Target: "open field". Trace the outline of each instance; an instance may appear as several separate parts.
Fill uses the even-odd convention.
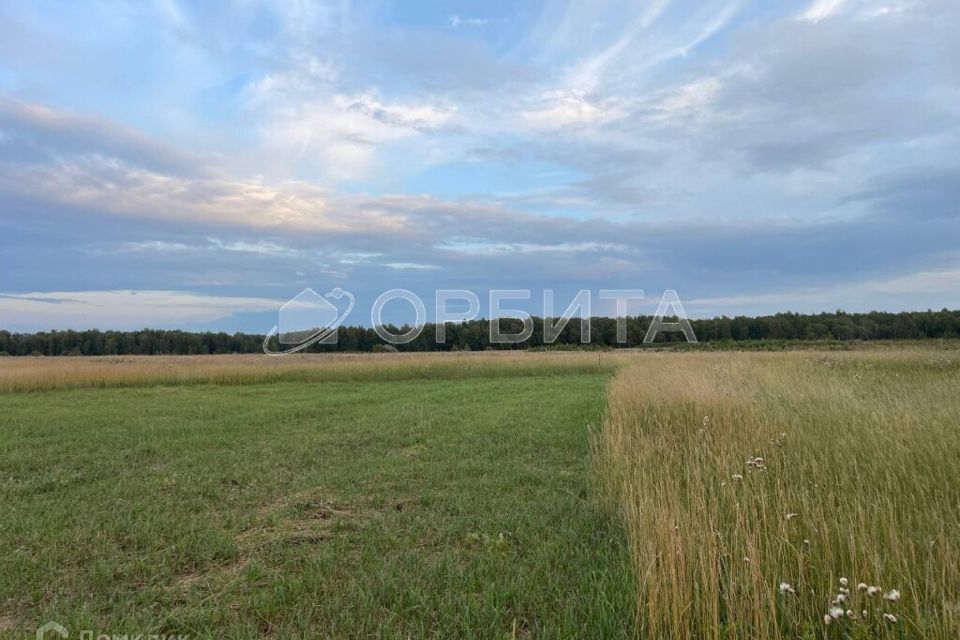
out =
[[[567,352],[487,351],[477,352],[360,354],[298,354],[279,358],[260,355],[74,357],[70,358],[25,357],[0,359],[0,392],[50,390],[97,387],[139,387],[161,385],[239,385],[281,382],[367,382],[420,379],[530,376],[577,372],[591,373],[610,372],[630,357],[623,352]]]
[[[176,632],[198,637],[299,637],[310,629],[329,637],[524,637],[572,637],[602,628],[611,638],[626,634],[632,581],[622,540],[601,512],[590,479],[587,431],[601,422],[606,374],[591,373],[515,378],[421,379],[363,383],[290,383],[101,389],[9,395],[4,398],[2,488],[5,515],[0,538],[0,601],[9,623],[31,629],[47,619],[104,632]]]
[[[675,344],[650,346],[639,350],[576,350],[564,351],[516,350],[461,352],[421,352],[378,354],[299,354],[278,358],[256,354],[181,356],[25,357],[0,357],[0,392],[51,390],[97,387],[139,387],[161,385],[222,384],[235,385],[280,382],[366,382],[391,380],[522,376],[552,374],[559,371],[610,372],[655,353],[745,350],[767,351],[829,352],[840,358],[845,354],[868,354],[872,358],[914,358],[924,354],[956,354],[960,349],[960,340],[943,341],[863,342],[770,342]]]
[[[193,637],[776,638],[956,638],[960,624],[960,352],[940,349],[888,349],[832,353],[489,353],[362,356],[10,359],[0,362],[0,637],[27,637],[47,619],[108,634],[177,633]],[[823,622],[844,577],[850,581],[841,619]],[[901,592],[897,603],[857,591],[858,582]]]
[[[901,352],[864,355],[748,354],[664,356],[643,360],[622,370],[610,388],[608,418],[598,442],[598,459],[612,505],[626,524],[639,595],[636,614],[638,635],[655,638],[866,638],[871,637],[960,638],[960,359],[957,354]],[[894,588],[902,595],[895,603],[882,597]],[[882,590],[868,596],[859,583]],[[839,619],[824,620],[832,608]]]

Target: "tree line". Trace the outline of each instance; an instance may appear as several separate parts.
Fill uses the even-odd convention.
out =
[[[751,341],[866,340],[885,340],[945,338],[960,338],[960,311],[943,311],[846,313],[842,311],[816,314],[783,313],[757,317],[721,317],[690,321],[699,342],[718,343]],[[261,352],[264,335],[236,333],[144,329],[136,331],[67,330],[30,333],[14,333],[0,330],[0,355],[187,355]],[[429,323],[414,341],[395,347],[401,351],[432,351],[572,347],[580,344],[580,320],[573,317],[551,344],[544,339],[544,319],[534,317],[534,332],[523,344],[490,345],[488,321],[476,320],[446,325],[444,342],[436,344],[436,326]],[[626,318],[626,343],[618,344],[616,318],[591,318],[590,345],[601,348],[634,347],[641,345],[652,316],[633,316]],[[307,352],[365,352],[390,349],[371,327],[340,327],[336,345],[314,344]],[[685,338],[680,331],[657,334],[656,343],[682,342]],[[519,332],[523,326],[518,320],[504,319],[500,323],[502,332]],[[391,334],[401,334],[409,328],[386,325]],[[281,349],[274,336],[273,349]]]

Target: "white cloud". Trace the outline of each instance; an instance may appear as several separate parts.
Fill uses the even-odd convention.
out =
[[[920,271],[890,278],[869,280],[832,286],[760,293],[693,299],[686,303],[690,308],[702,310],[699,315],[725,312],[729,309],[750,309],[754,312],[772,311],[814,311],[841,308],[850,311],[863,311],[880,308],[887,309],[899,308],[908,309],[928,306],[931,298],[938,299],[937,307],[960,307],[960,270],[956,269]]]
[[[301,256],[305,252],[271,241],[250,241],[242,240],[226,242],[214,237],[208,237],[205,244],[191,244],[161,240],[130,241],[121,243],[117,245],[99,245],[85,250],[92,255],[106,255],[112,253],[138,252],[148,252],[166,254],[175,253],[211,251],[219,251],[293,257]]]
[[[118,158],[159,171],[178,173],[195,170],[206,158],[157,141],[139,131],[99,117],[50,107],[40,104],[7,99],[0,95],[0,143],[5,139],[27,151],[31,149],[55,157],[84,153],[95,153]]]
[[[0,314],[8,318],[15,318],[18,324],[40,327],[81,329],[88,328],[102,328],[133,329],[147,327],[182,326],[193,323],[218,321],[240,312],[276,311],[285,301],[265,298],[212,296],[173,290],[136,291],[130,290],[111,290],[107,291],[71,291],[37,292],[0,294]]]
[[[894,0],[884,3],[872,2],[857,15],[866,19],[872,19],[898,15],[916,8],[918,4],[918,0]]]
[[[458,277],[519,277],[516,264],[533,268],[527,278],[653,277],[662,269],[703,286],[703,298],[717,298],[729,279],[746,273],[757,290],[796,285],[781,301],[814,299],[829,270],[844,279],[935,264],[951,237],[954,191],[920,186],[884,204],[860,197],[875,176],[914,166],[920,174],[954,166],[957,130],[955,0],[823,0],[763,7],[735,0],[671,1],[546,2],[541,29],[523,35],[519,18],[502,40],[475,37],[484,18],[457,17],[458,30],[447,28],[447,10],[434,14],[433,25],[384,24],[385,13],[346,2],[237,3],[211,12],[171,1],[158,25],[177,29],[175,56],[147,42],[160,57],[145,60],[187,70],[149,100],[166,108],[151,112],[141,91],[89,91],[85,73],[70,81],[60,65],[14,57],[10,65],[55,104],[81,104],[115,118],[116,122],[34,105],[0,101],[0,188],[8,211],[37,212],[37,221],[19,221],[11,238],[14,259],[39,236],[58,251],[41,270],[14,263],[18,288],[37,289],[81,262],[89,267],[57,288],[158,287],[156,277],[180,264],[185,281],[220,283],[264,275],[254,286],[272,287],[298,268],[309,278],[324,269],[424,281],[436,275],[414,267],[436,265]],[[106,245],[88,220],[110,213],[157,224],[116,224]],[[107,64],[90,72],[126,78],[142,67]],[[57,51],[95,53],[88,47],[34,39]],[[860,217],[857,232],[829,221]],[[128,265],[133,273],[115,277],[105,265]],[[900,226],[905,215],[925,216],[923,225]],[[152,138],[117,124],[125,119],[152,133]],[[668,248],[688,257],[673,270]],[[443,197],[363,194],[433,192]],[[794,228],[771,231],[772,221],[797,223]],[[421,172],[439,160],[450,162],[440,171]],[[260,78],[241,91],[236,78]],[[57,239],[43,235],[57,220]],[[103,48],[119,44],[99,34]],[[877,245],[884,260],[866,254]],[[910,279],[886,287],[915,286]],[[951,298],[942,290],[927,299]],[[86,247],[113,249],[94,255]],[[208,42],[193,39],[209,30]],[[875,300],[886,293],[868,288]]]
[[[254,103],[265,102],[277,96],[306,95],[316,91],[325,85],[333,84],[341,77],[341,65],[330,59],[322,59],[311,53],[297,53],[290,67],[280,71],[267,74],[249,86],[251,97]]]
[[[54,164],[13,166],[0,175],[0,186],[11,192],[85,208],[90,208],[122,215],[188,222],[202,221],[262,229],[295,229],[317,232],[344,232],[360,229],[388,232],[404,227],[402,217],[377,210],[349,211],[331,204],[332,192],[307,183],[292,181],[272,183],[261,180],[237,180],[223,174],[211,174],[195,177],[179,177],[130,166],[118,160],[99,156],[80,156]]]
[[[151,241],[133,242],[128,242],[123,244],[121,250],[137,252],[144,251],[150,251],[166,253],[187,251],[194,248],[184,243],[176,242],[171,242],[156,240]]]
[[[303,255],[302,251],[273,242],[267,241],[242,241],[224,242],[217,238],[207,238],[207,241],[216,249],[232,252],[249,253],[264,255],[284,256],[293,257]]]
[[[474,18],[462,17],[455,14],[448,17],[448,21],[451,27],[456,28],[463,26],[485,26],[489,24],[490,20],[486,18]]]
[[[846,4],[848,0],[814,0],[799,17],[800,19],[815,23],[825,19],[837,13]]]
[[[425,132],[436,130],[452,124],[456,113],[455,107],[437,102],[387,102],[374,93],[352,94],[341,94],[309,100],[292,105],[282,103],[271,109],[271,114],[261,129],[261,137],[265,146],[273,152],[288,157],[292,154],[301,162],[315,167],[321,175],[333,180],[359,179],[376,169],[380,153],[386,145],[415,138]]]
[[[558,129],[568,127],[599,126],[615,122],[631,115],[646,102],[640,90],[649,72],[659,66],[687,55],[727,26],[742,7],[742,0],[707,6],[678,27],[669,31],[652,29],[671,2],[662,0],[649,4],[641,11],[638,5],[633,8],[635,15],[605,47],[577,58],[555,86],[543,92],[534,100],[536,106],[524,108],[520,113],[521,121],[534,129]],[[686,86],[686,94],[664,95],[661,110],[676,110],[704,105],[718,89],[717,78],[703,78],[699,83]],[[563,23],[563,29],[573,28],[572,24]],[[574,37],[573,42],[581,42],[584,38]],[[576,27],[582,32],[582,24]]]
[[[614,98],[608,99],[592,99],[576,92],[556,90],[547,92],[540,97],[537,107],[521,112],[521,117],[528,126],[538,129],[556,129],[579,125],[586,126],[608,123],[626,116],[628,112],[623,101]]]
[[[435,265],[417,263],[401,262],[396,263],[387,263],[383,266],[396,270],[433,270],[440,269],[440,267]]]
[[[540,244],[527,242],[507,243],[485,242],[451,242],[441,245],[442,249],[473,255],[490,256],[547,253],[565,253],[586,252],[599,253],[607,251],[621,251],[625,249],[625,245],[584,241],[585,242],[561,242],[550,244]]]
[[[871,291],[886,294],[900,294],[937,293],[952,294],[955,299],[960,298],[960,269],[954,270],[924,271],[890,279],[873,282],[866,285]]]
[[[363,94],[356,96],[338,96],[338,98],[348,105],[346,109],[359,112],[387,125],[401,129],[424,130],[440,129],[451,122],[456,112],[456,108],[448,105],[423,103],[385,102],[375,95],[367,94]]]
[[[666,90],[657,95],[651,105],[652,119],[664,122],[672,122],[680,120],[688,120],[697,121],[707,118],[711,112],[710,107],[723,86],[720,77],[703,77],[677,87]]]

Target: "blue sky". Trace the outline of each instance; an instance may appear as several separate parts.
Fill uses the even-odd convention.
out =
[[[960,308],[960,6],[955,0],[645,1],[414,2],[190,1],[122,2],[0,4],[0,327],[8,329],[173,327],[268,331],[280,305],[307,286],[323,292],[338,286],[356,293],[358,311],[347,322],[365,324],[373,297],[392,286],[410,289],[429,301],[435,288],[491,288],[556,289],[558,301],[580,289],[645,289],[648,297],[630,311],[652,313],[664,289],[677,289],[691,316],[803,311]]]

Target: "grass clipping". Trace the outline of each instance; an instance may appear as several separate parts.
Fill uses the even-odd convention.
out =
[[[608,419],[595,444],[606,495],[625,522],[637,583],[637,632],[640,637],[673,638],[923,638],[960,637],[960,398],[960,369],[955,354],[901,353],[891,354],[654,354],[623,370],[611,385]]]

